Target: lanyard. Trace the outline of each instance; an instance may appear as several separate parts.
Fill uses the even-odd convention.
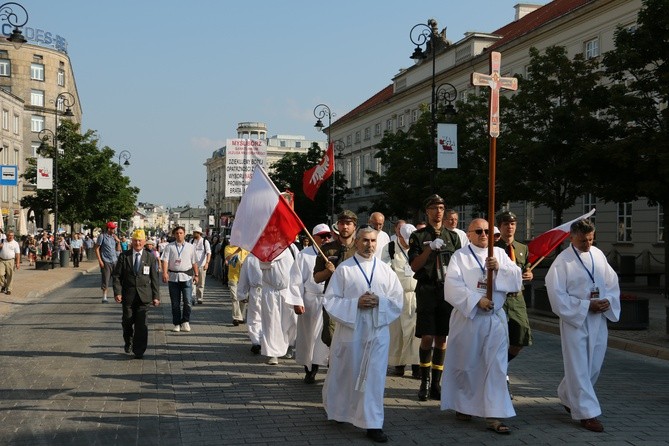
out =
[[[473,251],[470,244],[469,246],[468,244],[468,248],[473,256],[477,262],[482,272],[485,274],[485,269],[474,252]]]
[[[408,256],[404,251],[403,247],[398,243],[397,242],[397,247],[398,245],[400,251],[408,263],[410,263],[409,260]]]
[[[364,270],[355,256],[353,257],[358,267],[362,273],[367,283],[370,290],[371,290],[371,285],[373,278],[376,265],[376,257],[373,258],[373,264],[371,273],[369,279],[367,276]]]
[[[179,246],[178,243],[175,242],[175,247],[177,254],[178,258],[180,258],[181,254],[183,251],[185,247],[185,241],[181,247],[181,250],[179,250]]]
[[[581,264],[588,274],[594,285],[595,282],[594,277],[595,269],[594,258],[592,254],[592,252],[588,251],[590,255],[592,263],[592,272],[588,270],[574,246],[572,244],[572,248],[577,258]]]

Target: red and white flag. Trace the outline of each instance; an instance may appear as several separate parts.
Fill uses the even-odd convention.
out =
[[[590,212],[550,230],[536,237],[528,243],[528,248],[529,252],[528,259],[528,263],[534,264],[539,259],[547,256],[569,236],[570,232],[570,228],[573,223],[580,220],[587,219],[595,213],[594,207]]]
[[[305,226],[271,180],[262,167],[258,165],[255,169],[251,180],[241,199],[231,231],[230,244],[243,248],[253,253],[260,261],[267,262],[271,261],[284,251],[294,240],[296,236]]]
[[[330,143],[326,152],[320,163],[312,168],[306,171],[303,176],[303,189],[306,196],[313,201],[314,201],[316,194],[322,183],[328,179],[333,174],[334,168],[334,154],[333,143]]]

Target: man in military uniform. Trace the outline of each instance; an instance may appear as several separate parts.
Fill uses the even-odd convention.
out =
[[[410,237],[409,248],[409,259],[411,268],[415,273],[414,277],[417,281],[416,291],[417,309],[416,337],[421,338],[419,353],[421,384],[418,396],[420,401],[425,401],[429,398],[439,400],[441,396],[441,378],[452,306],[444,300],[444,279],[447,266],[451,255],[462,246],[458,234],[448,229],[445,225],[444,219],[445,207],[443,198],[435,193],[425,200],[424,205],[428,222],[427,226],[414,232]]]
[[[344,210],[338,215],[337,226],[338,236],[334,240],[321,246],[322,251],[328,259],[327,261],[320,255],[317,257],[314,268],[314,279],[316,283],[324,283],[324,290],[326,289],[330,278],[334,272],[337,265],[355,254],[356,250],[355,243],[355,235],[357,223],[357,215],[349,210]],[[334,321],[330,321],[329,315],[324,309],[322,340],[329,347],[334,329]]]
[[[507,314],[508,322],[509,341],[508,362],[512,360],[519,354],[523,347],[531,345],[532,338],[525,300],[522,291],[508,294],[503,308]],[[503,248],[512,261],[521,268],[523,282],[530,282],[533,278],[533,273],[529,270],[528,257],[528,247],[514,239],[517,225],[517,217],[513,212],[505,211],[497,215],[496,222],[501,234],[500,238],[494,245]]]

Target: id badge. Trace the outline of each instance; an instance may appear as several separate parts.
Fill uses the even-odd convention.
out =
[[[590,294],[590,299],[599,299],[599,295],[600,295],[598,287],[594,286],[592,287]]]
[[[487,278],[484,274],[478,281],[477,284],[477,291],[481,294],[486,294],[487,290]]]
[[[176,267],[177,266],[180,266],[181,262],[181,259],[175,259],[174,263]]]
[[[143,274],[145,275],[149,275],[150,271],[150,266],[145,265],[144,267],[143,265]]]
[[[414,273],[409,264],[406,264],[404,267],[404,273],[405,277],[413,277]]]

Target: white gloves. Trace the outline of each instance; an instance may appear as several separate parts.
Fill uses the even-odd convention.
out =
[[[444,241],[442,239],[438,238],[432,241],[431,241],[429,245],[432,250],[438,250],[444,245]]]

